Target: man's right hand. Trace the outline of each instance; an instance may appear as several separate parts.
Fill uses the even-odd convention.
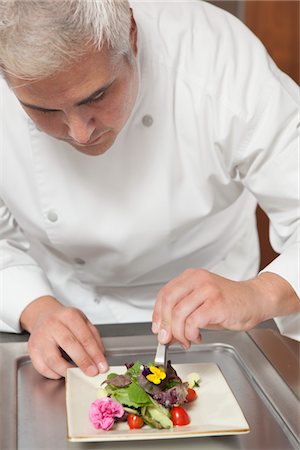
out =
[[[36,370],[47,378],[56,379],[66,376],[67,367],[74,367],[64,359],[61,354],[61,348],[87,376],[93,376],[108,371],[108,365],[104,355],[104,348],[98,332],[95,327],[80,310],[70,307],[66,307],[61,304],[54,298],[46,295],[35,300],[26,307],[22,313],[20,320],[21,327],[30,333],[28,348],[32,363]]]

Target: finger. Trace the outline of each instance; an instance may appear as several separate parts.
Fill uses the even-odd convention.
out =
[[[100,373],[104,373],[108,371],[109,367],[107,361],[104,356],[105,352],[104,346],[102,342],[101,338],[95,326],[90,323],[88,324],[90,328],[92,333],[99,344],[100,347],[102,352],[103,357],[97,364],[98,368]]]
[[[223,328],[219,322],[219,314],[216,307],[215,302],[211,302],[207,300],[187,317],[185,324],[185,334],[186,338],[193,342],[197,342],[199,334],[199,330],[203,328],[214,329],[218,329]]]
[[[100,347],[103,354],[105,353],[105,349],[101,339],[101,337],[97,329],[92,323],[88,321],[87,324],[89,327],[95,339],[98,343],[99,347]]]
[[[154,308],[152,316],[152,331],[155,335],[156,334],[159,332],[160,323],[161,311],[161,298],[158,294]]]
[[[94,376],[100,372],[98,371],[104,372],[108,370],[108,365],[103,354],[103,346],[98,333],[96,335],[91,328],[92,324],[88,320],[86,316],[79,310],[72,308],[67,308],[60,317],[61,321],[68,326],[71,335],[66,335],[66,339],[71,340],[63,345],[68,345],[69,351],[74,352],[76,360],[72,359],[87,375]],[[75,340],[71,337],[74,336]]]
[[[159,294],[159,298],[161,303],[161,307],[159,325],[159,329],[158,338],[161,343],[165,344],[171,341],[172,337],[172,313],[175,306],[185,297],[192,291],[192,287],[190,283],[186,280],[179,279],[175,279],[170,282],[163,288],[161,290]]]
[[[188,269],[183,272],[177,277],[169,281],[158,293],[153,313],[152,318],[152,332],[156,334],[158,333],[161,326],[162,310],[162,302],[164,295],[164,291],[171,291],[175,289],[177,285],[184,282],[188,278],[190,278],[195,275],[195,269]]]
[[[181,343],[186,349],[190,347],[191,341],[185,334],[185,323],[188,317],[203,303],[204,299],[199,291],[194,291],[185,297],[174,307],[172,317],[172,333],[175,339]],[[198,331],[198,337],[195,341],[194,339],[193,342],[200,342],[199,337],[199,329]],[[193,332],[193,337],[195,334]]]
[[[63,377],[59,374],[55,372],[43,363],[41,359],[35,358],[30,355],[33,367],[34,367],[37,372],[38,372],[43,376],[50,379],[59,379]]]
[[[69,356],[74,362],[85,374],[89,376],[93,376],[98,375],[99,371],[97,366],[84,347],[83,344],[88,342],[90,338],[89,336],[84,338],[85,339],[84,343],[80,342],[70,329],[63,323],[59,321],[56,321],[53,327],[52,331],[55,341],[56,346],[61,347]],[[51,360],[52,365],[49,366],[57,372],[57,370],[54,365],[58,363],[51,354],[49,358],[53,357],[53,361]],[[88,335],[92,336],[90,331],[86,325],[85,327],[88,331]],[[78,330],[74,329],[74,324],[72,324],[72,328],[78,333]]]
[[[34,368],[40,373],[47,378],[54,379],[59,379],[65,377],[67,369],[72,366],[62,357],[59,350],[54,343],[50,345],[45,344],[41,349],[32,346],[29,348],[29,352]],[[47,351],[44,350],[47,348]]]

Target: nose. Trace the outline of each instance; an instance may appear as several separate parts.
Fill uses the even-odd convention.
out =
[[[92,135],[95,130],[95,126],[93,118],[86,115],[76,113],[68,116],[67,121],[68,130],[68,134],[72,140],[79,144],[86,144],[90,140]]]

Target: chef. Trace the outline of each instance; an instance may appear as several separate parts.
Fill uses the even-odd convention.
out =
[[[47,378],[63,377],[70,365],[61,355],[62,348],[86,374],[92,376],[108,369],[104,348],[94,324],[150,321],[161,342],[176,340],[185,348],[199,341],[201,328],[248,330],[264,320],[274,317],[281,333],[299,339],[299,191],[299,161],[297,157],[297,108],[298,86],[278,69],[256,37],[237,19],[220,9],[204,2],[132,2],[131,7],[126,0],[0,1],[0,64],[2,76],[0,83],[0,230],[1,248],[0,305],[1,331],[30,333],[29,351],[34,367]],[[255,218],[257,202],[265,210],[271,220],[270,239],[279,256],[258,274],[259,249]]]

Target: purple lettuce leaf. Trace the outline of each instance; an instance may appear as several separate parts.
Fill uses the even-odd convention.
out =
[[[181,385],[182,381],[181,378],[178,376],[176,370],[172,367],[171,362],[172,361],[168,360],[167,365],[166,375],[165,384],[166,384],[171,381],[180,383]]]
[[[131,384],[131,379],[129,375],[124,375],[120,374],[122,375],[117,375],[105,380],[105,384],[106,382],[109,386],[110,385],[117,387],[123,387],[127,386]]]
[[[151,372],[148,366],[144,364],[144,368],[137,378],[139,384],[149,395],[153,396],[154,393],[163,391],[172,388],[177,385],[182,385],[182,381],[175,370],[172,366],[170,360],[167,362],[166,378],[160,382],[162,383],[157,384],[157,385],[151,382],[146,378]]]
[[[168,408],[176,404],[179,405],[184,403],[187,396],[188,390],[188,382],[184,383],[178,384],[164,391],[163,390],[159,390],[155,391],[152,395],[155,400],[159,403]]]
[[[152,383],[153,382],[148,381],[146,377],[142,373],[138,376],[137,381],[138,383],[142,388],[145,392],[152,396],[153,396],[153,393],[157,391],[159,392],[161,389],[161,384],[157,385]]]

